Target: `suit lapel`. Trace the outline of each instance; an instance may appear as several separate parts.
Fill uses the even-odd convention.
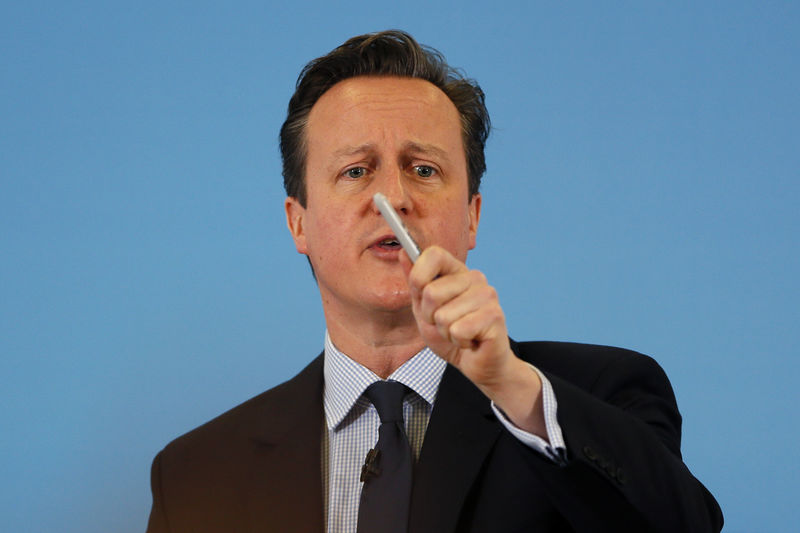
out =
[[[250,437],[252,443],[253,457],[248,490],[244,495],[252,531],[262,533],[266,531],[324,532],[321,466],[321,435],[323,419],[322,392],[323,388],[322,355],[294,378],[273,390],[252,426],[257,428]]]
[[[448,366],[443,377],[423,444],[419,461],[415,467],[409,533],[433,532],[446,533],[455,530],[465,499],[476,479],[482,465],[502,430],[491,409],[489,401],[477,388],[454,367]]]

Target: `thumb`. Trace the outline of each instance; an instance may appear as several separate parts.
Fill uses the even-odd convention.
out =
[[[408,278],[411,270],[415,264],[412,263],[405,250],[401,249],[398,256],[401,267],[406,278]]]

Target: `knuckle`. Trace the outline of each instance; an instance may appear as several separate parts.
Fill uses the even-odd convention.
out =
[[[477,270],[471,270],[470,275],[473,283],[483,284],[487,284],[487,279],[485,275],[481,271]]]
[[[429,298],[433,301],[437,301],[441,299],[442,289],[440,283],[437,283],[438,280],[434,280],[426,285],[425,292]]]
[[[422,301],[429,305],[434,305],[437,301],[437,293],[436,289],[432,284],[428,284],[422,289],[421,293],[422,297]]]
[[[505,323],[505,319],[504,314],[502,310],[499,306],[495,306],[492,311],[492,318],[493,322]]]
[[[440,260],[443,256],[444,251],[440,246],[436,245],[431,245],[428,249],[430,252],[431,257],[437,260]]]
[[[487,285],[486,285],[483,291],[486,298],[490,300],[497,300],[497,292],[495,288],[491,286]]]
[[[449,326],[449,331],[450,335],[453,340],[458,340],[464,338],[463,323],[460,321],[454,323]]]

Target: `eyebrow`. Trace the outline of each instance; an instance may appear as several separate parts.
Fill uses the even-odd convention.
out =
[[[435,145],[424,143],[418,143],[410,141],[403,144],[403,151],[407,151],[425,154],[430,154],[443,159],[449,161],[449,157],[445,151]],[[375,146],[373,143],[366,143],[361,145],[343,148],[335,151],[333,155],[336,157],[347,157],[359,154],[367,153],[374,150]]]
[[[446,151],[432,144],[423,144],[412,142],[406,142],[403,146],[403,150],[425,154],[430,154],[449,162],[449,158]]]
[[[346,157],[358,154],[365,153],[369,152],[373,150],[375,145],[371,143],[367,143],[358,146],[350,147],[346,147],[335,151],[333,154],[336,157]]]

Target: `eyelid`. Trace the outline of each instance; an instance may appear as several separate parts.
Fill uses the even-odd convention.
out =
[[[346,167],[341,171],[340,176],[347,176],[349,172],[355,169],[364,169],[364,175],[370,174],[370,169],[367,165],[363,164],[356,164]]]
[[[441,174],[441,169],[436,165],[428,163],[415,163],[411,165],[411,169],[415,171],[421,167],[425,167],[431,169],[433,175],[437,175]]]

